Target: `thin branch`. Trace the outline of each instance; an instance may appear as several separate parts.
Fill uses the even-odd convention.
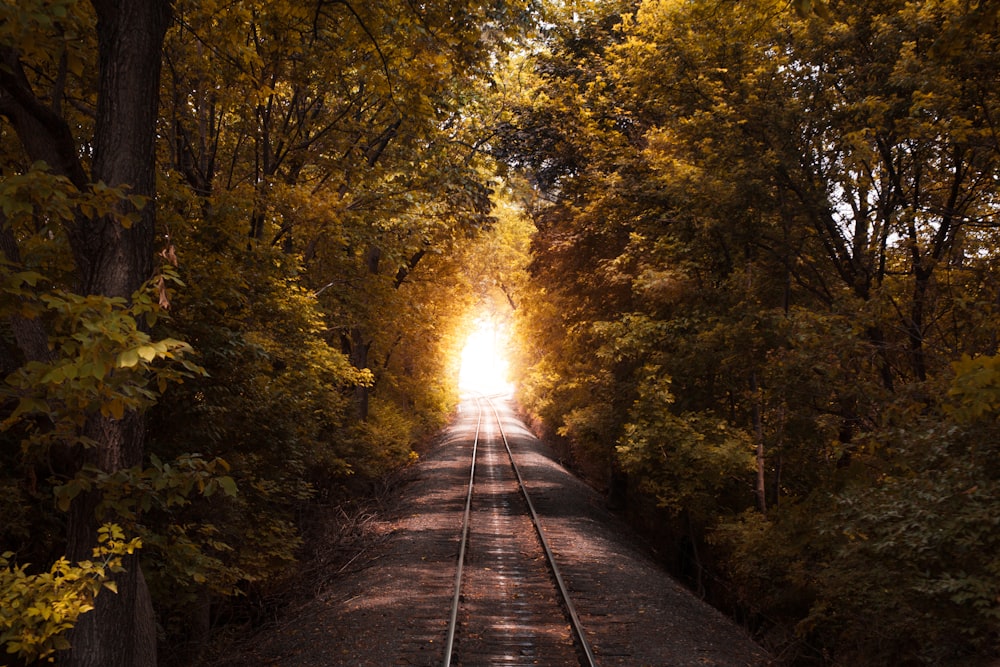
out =
[[[376,38],[362,18],[348,0],[333,0],[328,4],[340,4],[347,8],[348,12],[353,16],[363,31],[368,37],[372,45],[378,54],[383,70],[385,74],[390,98],[396,106],[395,96],[391,72],[388,62]],[[320,1],[317,16],[321,13],[322,6],[327,3]]]

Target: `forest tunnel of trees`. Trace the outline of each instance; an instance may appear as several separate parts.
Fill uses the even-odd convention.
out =
[[[416,458],[412,449],[446,423],[457,402],[462,345],[482,320],[510,326],[510,372],[519,405],[577,469],[657,539],[664,560],[697,591],[743,620],[783,664],[993,664],[1000,645],[1000,4],[991,0],[550,0],[415,2],[408,0],[3,0],[0,7],[0,638],[4,663],[128,666],[196,664],[220,626],[252,620],[252,610],[294,575],[306,527],[324,507],[361,498],[373,483]]]

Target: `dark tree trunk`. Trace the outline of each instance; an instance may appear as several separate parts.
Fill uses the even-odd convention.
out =
[[[369,354],[372,342],[365,337],[364,332],[360,326],[351,328],[349,343],[349,359],[354,368],[365,369],[369,367]],[[367,421],[369,414],[370,386],[360,385],[355,388],[355,401],[358,418],[362,421]]]
[[[155,130],[158,108],[161,53],[170,10],[168,0],[119,2],[92,0],[98,16],[98,31],[100,82],[95,132],[92,180],[114,186],[128,185],[130,193],[151,196],[155,193]],[[154,225],[153,207],[151,203],[141,211],[139,220],[127,229],[109,218],[82,219],[71,229],[70,236],[82,283],[80,290],[86,293],[128,297],[150,276],[152,268]]]
[[[55,107],[45,106],[33,92],[17,52],[0,46],[0,113],[8,119],[29,159],[46,161],[53,172],[67,177],[77,188],[86,189],[88,181],[127,187],[131,194],[153,197],[155,190],[155,143],[162,47],[171,12],[169,0],[91,0],[96,13],[99,54],[99,86],[91,178],[87,178],[71,128]],[[137,560],[133,557],[125,560],[126,571],[116,577],[118,595],[105,592],[97,596],[95,610],[83,616],[69,638],[73,646],[62,658],[62,664],[74,667],[148,667],[156,664],[156,638],[154,618],[148,590]],[[138,212],[134,223],[125,227],[111,217],[91,218],[79,215],[67,230],[77,268],[77,289],[83,293],[129,298],[151,275],[154,237],[154,208],[151,203]],[[82,433],[97,444],[76,457],[76,464],[91,463],[110,473],[142,462],[145,430],[143,416],[131,412],[119,421],[97,415],[88,420]],[[97,518],[94,511],[100,497],[92,493],[79,496],[71,508],[67,526],[67,556],[73,560],[89,559],[96,540]],[[13,327],[20,349],[28,360],[45,360],[50,354],[40,343],[46,336],[36,321],[14,321]],[[0,240],[4,256],[17,258],[16,240],[8,232]],[[124,202],[120,213],[137,213]]]
[[[155,130],[157,117],[162,46],[171,10],[167,0],[135,0],[130,2],[92,1],[98,17],[99,83],[92,180],[114,186],[126,185],[130,193],[152,197],[155,193]],[[64,663],[75,667],[150,666],[156,664],[156,632],[150,596],[137,557],[125,561],[126,571],[116,577],[118,595],[99,594],[94,611],[83,616],[71,635],[72,647]],[[80,219],[69,232],[78,271],[81,292],[128,298],[151,276],[154,240],[154,206],[150,201],[132,225],[126,228],[111,218]],[[83,434],[100,444],[84,453],[86,461],[110,472],[142,463],[145,429],[143,416],[131,412],[119,420],[96,415],[88,420]],[[86,493],[73,505],[67,526],[68,556],[73,560],[88,558],[95,543],[97,523],[94,508],[99,498]]]
[[[154,667],[157,661],[155,620],[151,599],[137,556],[129,556],[122,561],[125,571],[115,576],[118,594],[110,594],[105,591],[97,596],[94,611],[81,616],[69,637],[72,647],[60,663],[74,667]],[[130,411],[120,420],[96,416],[89,419],[83,433],[101,444],[85,453],[84,461],[109,472],[141,464],[146,424],[142,415]],[[100,497],[98,491],[78,495],[71,508],[67,525],[67,555],[72,560],[82,560],[90,557],[95,541],[98,525],[95,509]]]
[[[763,427],[763,401],[756,371],[752,372],[750,378],[750,387],[752,398],[752,413],[755,448],[756,478],[755,493],[758,510],[761,514],[767,514],[766,480],[766,457]]]

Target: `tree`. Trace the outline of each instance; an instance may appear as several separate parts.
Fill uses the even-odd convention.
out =
[[[471,124],[469,111],[492,76],[490,62],[531,18],[533,3],[450,3],[447,7],[397,2],[377,4],[297,1],[278,3],[192,3],[179,5],[180,28],[168,39],[164,107],[170,111],[168,161],[207,203],[225,193],[254,202],[247,230],[250,246],[275,246],[301,259],[305,279],[330,315],[331,334],[357,368],[378,371],[380,317],[404,281],[431,254],[450,251],[457,241],[488,223],[489,193],[482,176],[481,128]],[[365,419],[374,385],[355,387],[358,416]]]
[[[62,63],[34,59],[38,53],[21,47],[32,40],[50,36],[33,31],[21,35],[22,44],[7,37],[3,46],[4,67],[0,71],[0,110],[16,133],[28,162],[45,162],[53,173],[66,179],[65,187],[81,192],[104,187],[124,188],[128,193],[107,212],[99,213],[80,208],[64,223],[74,265],[73,286],[82,294],[129,300],[153,274],[154,206],[144,204],[155,194],[154,146],[157,115],[161,50],[170,15],[169,2],[161,1],[123,5],[95,0],[92,4],[96,24],[98,80],[94,93],[96,104],[92,136],[74,135],[75,128],[62,113],[62,87],[68,74],[68,36],[63,25],[40,6],[27,8],[18,21],[55,31]],[[155,665],[155,630],[149,594],[135,555],[124,558],[125,570],[116,576],[118,595],[98,595],[94,613],[83,616],[73,632],[68,665]],[[78,436],[90,446],[76,446],[71,453],[75,469],[89,463],[108,474],[136,465],[143,459],[144,421],[139,411],[131,408],[120,415],[89,413]],[[70,560],[87,560],[96,544],[98,491],[82,493],[73,502],[67,527],[67,554]],[[46,334],[35,325],[17,322],[14,330],[33,329],[30,340],[22,334],[20,348],[28,362],[46,360],[38,339]],[[5,225],[5,255],[15,265],[22,259],[12,229]],[[49,74],[54,85],[47,98],[37,91]],[[83,10],[61,3],[58,11],[65,17]],[[82,159],[85,144],[90,158],[89,173]],[[47,68],[59,63],[56,71]]]
[[[655,520],[685,575],[714,562],[727,567],[746,602],[843,661],[983,661],[995,651],[994,604],[979,599],[991,561],[988,550],[958,548],[960,557],[931,535],[966,535],[969,518],[990,512],[990,503],[971,492],[946,515],[929,509],[952,489],[992,488],[995,472],[954,418],[945,395],[967,368],[995,355],[996,331],[979,313],[995,313],[996,207],[997,144],[993,131],[997,26],[995,9],[950,2],[801,6],[796,13],[780,3],[650,0],[623,6],[582,6],[553,24],[546,48],[534,59],[533,90],[505,130],[510,163],[524,168],[547,204],[536,208],[532,274],[543,297],[518,313],[534,344],[522,365],[526,404],[574,440],[585,461],[601,451],[628,474],[629,494],[642,506],[659,505]],[[837,593],[850,578],[870,578],[872,596],[852,601]],[[915,515],[921,518],[912,540],[898,537]],[[887,637],[927,637],[905,648]],[[871,638],[876,620],[892,630]],[[963,639],[935,627],[965,628]]]
[[[0,530],[11,595],[33,590],[41,602],[53,598],[46,578],[67,568],[83,582],[71,601],[78,618],[67,662],[152,664],[152,626],[144,580],[148,575],[159,623],[171,642],[191,638],[192,656],[204,645],[212,615],[239,593],[263,597],[273,591],[300,543],[301,518],[322,499],[348,497],[347,478],[374,478],[410,460],[412,439],[441,423],[455,397],[446,377],[468,300],[469,281],[456,260],[491,225],[489,125],[475,116],[489,101],[495,58],[535,16],[535,3],[354,3],[317,0],[147,3],[132,8],[101,1],[49,0],[0,7],[0,136],[3,281],[0,285],[0,364],[5,374],[0,482],[7,524]],[[98,548],[108,567],[90,567],[98,519],[117,523],[128,537]],[[40,650],[63,647],[63,621]],[[142,639],[117,617],[136,619],[150,632]],[[70,511],[69,535],[62,534],[62,507]],[[237,528],[251,514],[257,521],[252,531]],[[168,400],[160,400],[166,387],[183,378]],[[125,546],[139,546],[143,568]],[[266,426],[250,429],[253,417],[266,418]]]

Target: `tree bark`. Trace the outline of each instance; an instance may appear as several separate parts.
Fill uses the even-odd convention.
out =
[[[92,142],[92,173],[88,178],[70,125],[55,106],[47,106],[35,95],[17,51],[0,47],[0,113],[8,119],[30,161],[44,160],[53,172],[66,177],[81,191],[94,181],[127,188],[130,194],[152,197],[155,193],[155,146],[162,47],[171,12],[169,0],[91,0],[96,13],[99,66],[96,125]],[[124,559],[126,571],[115,577],[118,595],[105,591],[97,596],[94,610],[84,615],[69,636],[72,648],[62,656],[61,664],[77,667],[149,667],[156,664],[155,622],[149,592],[137,558]],[[135,221],[125,226],[112,216],[92,218],[80,214],[66,227],[76,266],[76,288],[80,293],[129,298],[152,273],[154,237],[154,207],[151,203],[138,211],[125,201],[117,213],[135,214]],[[89,418],[81,433],[97,444],[75,454],[76,464],[92,463],[108,473],[142,463],[145,427],[141,414],[129,413],[119,420],[96,415]],[[67,523],[67,556],[72,560],[91,559],[98,525],[95,509],[101,497],[95,492],[79,495],[71,507]],[[27,360],[44,360],[50,354],[44,344],[47,334],[38,321],[13,321],[17,342]],[[17,240],[5,229],[0,244],[5,257],[17,258]]]
[[[369,352],[372,344],[371,340],[366,339],[363,329],[359,326],[355,326],[350,330],[349,347],[349,360],[354,367],[362,370],[369,367]],[[355,403],[358,417],[360,421],[367,421],[369,416],[370,386],[360,385],[355,388]]]
[[[117,2],[110,0],[92,0],[98,16],[99,76],[98,104],[94,140],[92,180],[114,186],[126,185],[133,194],[151,196],[155,194],[155,131],[158,109],[162,46],[170,15],[168,0]],[[138,220],[127,229],[110,218],[82,219],[71,229],[70,238],[81,279],[83,292],[128,298],[150,275],[152,269],[154,222],[153,208],[152,203],[140,211]]]
[[[32,161],[44,161],[55,174],[66,176],[78,189],[84,189],[88,179],[79,158],[79,152],[67,122],[51,108],[45,105],[35,96],[17,52],[10,48],[0,47],[0,113],[9,120],[23,148]]]
[[[92,180],[114,186],[127,186],[132,194],[152,197],[155,193],[155,131],[158,108],[162,45],[171,14],[168,0],[136,0],[125,2],[92,0],[98,17],[99,71],[98,105],[94,141]],[[144,667],[156,665],[156,637],[154,616],[149,592],[136,556],[125,560],[125,572],[116,576],[118,595],[101,594],[97,598],[94,611],[83,616],[70,636],[72,646],[63,663],[72,667]],[[79,218],[69,233],[82,293],[129,298],[152,273],[154,242],[154,206],[151,202],[138,212],[123,202],[121,213],[137,213],[137,219],[127,228],[109,216],[95,219]],[[99,444],[83,453],[83,459],[109,473],[142,463],[145,429],[144,416],[131,412],[119,420],[95,414],[85,425],[83,434]],[[70,511],[67,529],[67,553],[71,560],[87,559],[94,545],[98,520],[93,509],[99,499],[95,492],[79,496]]]
[[[761,392],[756,372],[751,372],[750,385],[752,399],[753,427],[754,431],[756,475],[755,495],[759,512],[766,515],[767,511],[766,484],[766,456],[763,429],[763,409]]]

